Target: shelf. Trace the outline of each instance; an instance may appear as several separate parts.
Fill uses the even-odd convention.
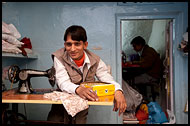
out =
[[[36,54],[27,54],[27,56],[24,56],[21,54],[7,53],[3,53],[2,51],[2,57],[6,57],[15,58],[22,58],[33,59],[37,59],[38,57],[38,55]]]

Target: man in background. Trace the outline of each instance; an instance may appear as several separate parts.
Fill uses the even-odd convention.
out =
[[[147,84],[158,83],[160,78],[161,78],[161,72],[162,68],[161,63],[160,54],[156,52],[153,48],[146,44],[145,40],[141,36],[137,36],[131,41],[131,45],[132,45],[134,50],[139,54],[140,58],[141,59],[137,61],[127,62],[129,64],[135,64],[140,65],[141,70],[140,74],[134,77],[134,83],[135,85],[142,84]]]
[[[131,45],[132,45],[134,50],[139,54],[140,58],[140,60],[138,61],[127,62],[130,64],[139,64],[143,71],[143,73],[138,76],[135,77],[135,84],[140,83],[146,83],[156,81],[160,79],[161,75],[161,61],[159,53],[156,52],[153,48],[148,46],[145,42],[145,41],[141,36],[137,36],[131,41]]]

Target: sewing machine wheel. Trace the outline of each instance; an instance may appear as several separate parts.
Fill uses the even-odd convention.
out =
[[[17,83],[19,80],[19,76],[20,68],[18,67],[19,66],[14,65],[10,66],[10,68],[8,70],[8,77],[12,84],[13,81],[13,83]]]

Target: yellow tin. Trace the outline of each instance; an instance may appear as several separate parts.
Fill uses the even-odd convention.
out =
[[[84,82],[80,84],[88,88],[92,88],[93,91],[96,92],[97,96],[102,96],[113,95],[115,91],[115,85],[113,84],[102,82]]]

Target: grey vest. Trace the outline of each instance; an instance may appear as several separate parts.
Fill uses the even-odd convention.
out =
[[[83,69],[83,74],[75,63],[72,63],[66,50],[64,49],[66,48],[62,48],[58,50],[53,53],[52,54],[52,58],[54,61],[54,56],[64,65],[67,71],[72,83],[79,84],[82,82],[94,82],[95,80],[95,76],[96,70],[98,66],[100,60],[99,56],[98,56],[95,54],[86,49],[85,51],[89,58],[91,66],[88,70],[87,65],[86,63]]]

